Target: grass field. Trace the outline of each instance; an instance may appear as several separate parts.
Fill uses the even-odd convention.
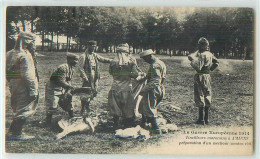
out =
[[[50,76],[51,72],[59,65],[66,61],[66,54],[61,52],[46,52],[41,54],[45,56],[38,56],[38,66],[40,78],[40,102],[36,114],[30,118],[28,123],[25,127],[25,131],[29,134],[37,135],[45,138],[45,140],[15,141],[6,141],[6,152],[11,153],[69,153],[104,154],[127,153],[134,147],[146,148],[149,145],[156,144],[161,140],[175,134],[166,134],[159,138],[155,136],[148,140],[123,140],[114,138],[113,130],[109,129],[110,117],[107,115],[108,123],[109,124],[97,127],[95,134],[78,134],[72,135],[65,139],[61,140],[56,140],[52,139],[60,130],[53,125],[52,127],[43,127],[39,122],[44,120],[45,116],[44,95],[44,86]],[[220,65],[218,69],[212,73],[213,100],[211,112],[211,124],[209,127],[253,126],[254,112],[254,72],[253,61],[249,61],[220,59]],[[187,128],[198,128],[199,126],[194,124],[197,118],[198,111],[193,102],[193,77],[195,72],[190,66],[187,57],[179,57],[157,56],[163,60],[167,67],[166,94],[164,100],[173,103],[187,113],[187,115],[175,115],[171,117],[180,130]],[[112,78],[108,73],[108,64],[104,64],[100,63],[101,74],[101,78],[99,86],[99,94],[92,103],[92,107],[93,113],[99,114],[107,110],[107,96],[112,82]],[[6,97],[6,132],[10,125],[11,119],[13,115],[10,106],[10,95],[7,88]],[[58,121],[62,118],[67,117],[66,113],[60,109],[54,116],[54,121]],[[73,101],[75,108],[75,115],[79,115],[80,105],[80,101],[77,96]],[[142,70],[146,71],[148,66],[141,59],[137,57],[138,64]],[[77,73],[76,73],[72,83],[76,86],[81,86],[81,81]],[[112,58],[115,54],[100,54]]]

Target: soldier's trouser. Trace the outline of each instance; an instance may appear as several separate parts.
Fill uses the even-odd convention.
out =
[[[211,103],[212,90],[211,85],[211,78],[209,74],[195,74],[194,79],[194,97],[195,103],[197,107],[210,107]]]
[[[146,117],[151,117],[149,118],[156,117],[157,117],[157,111],[159,103],[161,102],[164,96],[165,92],[165,90],[163,86],[162,86],[157,87],[157,88],[150,91],[143,95],[143,97],[140,103],[139,112],[140,113],[144,115]]]
[[[125,118],[133,118],[134,116],[134,105],[135,107],[134,98],[132,92],[133,91],[122,91],[118,92],[114,90],[110,90],[108,96],[108,102],[110,114],[114,116],[117,116]]]
[[[33,100],[30,101],[30,100],[27,101],[27,105],[23,106],[19,105],[21,106],[16,107],[13,105],[10,106],[12,107],[14,112],[16,113],[15,116],[14,116],[8,133],[12,136],[17,136],[21,135],[23,127],[25,124],[27,118],[35,113],[37,105],[39,101],[39,96],[37,96],[37,98]],[[19,108],[21,109],[18,109]]]
[[[93,100],[95,96],[92,94],[86,94],[85,97],[81,97],[81,115],[86,115],[83,113],[88,113],[86,114],[90,113],[90,104],[91,100]],[[83,87],[91,87],[91,84],[88,82],[83,82],[82,88]],[[98,81],[96,81],[94,85],[95,89],[94,87],[95,90],[98,84]]]
[[[209,115],[209,109],[211,105],[212,97],[211,78],[209,74],[195,74],[194,79],[194,98],[196,106],[199,107],[199,114],[198,123],[204,123],[202,122],[208,123]]]
[[[58,89],[55,88],[51,82],[49,82],[46,84],[45,91],[45,98],[46,114],[46,119],[47,123],[51,123],[52,115],[57,111],[58,107],[59,100],[62,94],[62,90]],[[73,111],[71,109],[73,108],[67,108],[69,109],[64,111],[67,111],[70,117],[73,117]],[[65,109],[63,108],[62,108],[63,110]]]

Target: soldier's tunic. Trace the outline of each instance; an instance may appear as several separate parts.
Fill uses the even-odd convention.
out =
[[[164,63],[159,59],[155,57],[154,56],[155,60],[154,63],[151,64],[148,71],[147,76],[147,83],[144,87],[141,92],[144,92],[140,94],[143,95],[143,98],[140,104],[139,111],[139,112],[147,117],[157,117],[157,112],[158,104],[160,103],[164,96],[165,92],[165,88],[163,85],[162,80],[166,78],[166,67]]]
[[[132,93],[132,85],[131,78],[137,77],[138,72],[136,68],[137,67],[134,59],[132,59],[133,57],[126,55],[125,56],[125,63],[116,58],[110,63],[109,72],[113,77],[113,83],[111,88],[109,92],[108,99],[109,110],[112,116],[118,116],[126,118],[132,118],[134,115],[134,110],[135,106],[134,97]]]
[[[49,81],[47,83],[45,89],[45,105],[47,109],[47,113],[51,113],[55,112],[58,106],[59,98],[70,86],[70,82],[72,78],[73,74],[73,68],[71,67],[67,64],[63,64],[59,66],[52,74]],[[71,107],[70,109],[72,110],[73,108]]]
[[[188,57],[191,58],[192,58],[191,65],[197,72],[194,77],[194,98],[196,106],[201,107],[210,107],[212,99],[212,98],[211,77],[209,73],[211,72],[212,65],[217,64],[219,63],[217,59],[211,52],[207,51],[200,53],[198,51]]]
[[[88,79],[87,81],[83,80],[83,86],[81,87],[92,87],[93,89],[97,89],[99,78],[100,80],[100,75],[98,62],[109,63],[111,62],[111,59],[107,58],[105,58],[95,53],[89,54],[90,53],[85,53],[81,55],[79,59],[79,67],[80,75],[82,78],[86,78]],[[85,99],[84,97],[82,100],[90,101],[90,98]]]
[[[16,113],[14,118],[25,118],[35,113],[39,98],[35,99],[32,99],[31,96],[37,96],[38,98],[38,80],[32,55],[26,50],[12,50],[7,53],[6,62],[7,68],[6,66],[7,72],[7,79],[9,82],[10,91],[11,95],[11,106],[14,112]]]

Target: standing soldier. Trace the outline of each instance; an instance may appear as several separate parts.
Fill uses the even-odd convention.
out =
[[[211,84],[211,78],[209,73],[215,69],[218,65],[219,63],[217,59],[209,50],[209,43],[207,39],[202,37],[201,37],[198,42],[198,48],[199,50],[192,54],[187,57],[191,61],[191,65],[197,72],[194,77],[194,98],[196,106],[199,107],[199,117],[197,123],[202,125],[210,123],[209,122],[209,110],[211,103],[211,98],[212,93]]]
[[[135,105],[134,96],[132,92],[132,83],[131,79],[137,77],[138,73],[135,58],[134,60],[132,56],[129,56],[129,48],[128,44],[120,44],[117,48],[117,55],[110,64],[109,71],[109,72],[113,77],[113,83],[108,95],[108,102],[110,114],[113,116],[114,128],[115,129],[119,128],[118,127],[119,121],[119,117],[123,117],[123,122],[125,127],[130,127],[134,126],[134,111]]]
[[[79,59],[79,69],[81,76],[81,77],[83,80],[83,86],[81,87],[91,87],[92,89],[93,94],[89,96],[83,97],[81,99],[81,114],[84,115],[87,113],[91,112],[90,111],[89,105],[91,101],[97,94],[98,80],[99,82],[100,76],[98,61],[105,63],[110,63],[112,60],[108,58],[105,58],[101,56],[94,52],[96,48],[97,44],[97,42],[92,40],[87,42],[87,48],[84,54],[81,55]]]
[[[146,62],[150,64],[150,66],[146,76],[147,82],[147,83],[141,91],[140,94],[143,98],[140,104],[139,111],[142,115],[142,124],[140,125],[144,126],[146,122],[151,123],[152,127],[150,131],[157,134],[161,134],[161,131],[158,125],[157,120],[157,116],[158,118],[157,112],[158,104],[160,103],[164,96],[165,92],[165,88],[163,85],[165,81],[166,75],[166,67],[164,63],[158,58],[153,55],[155,53],[150,49],[144,51],[140,53],[140,57]]]
[[[74,73],[73,67],[75,67],[78,62],[79,57],[75,54],[71,53],[67,53],[67,63],[63,64],[60,65],[52,74],[50,78],[50,79],[46,85],[45,90],[45,103],[47,111],[46,114],[46,124],[50,125],[51,123],[52,118],[53,114],[57,111],[58,105],[64,110],[68,112],[70,118],[73,118],[72,96],[69,92],[74,90],[74,86],[71,86],[70,82],[73,76],[73,71]],[[64,104],[61,102],[65,102]]]
[[[39,96],[38,87],[38,73],[36,67],[36,61],[34,61],[33,53],[35,52],[35,41],[36,37],[33,33],[23,32],[18,35],[18,37],[14,49],[7,53],[6,62],[6,76],[9,83],[10,90],[11,96],[11,106],[15,114],[12,121],[8,134],[8,138],[19,139],[30,139],[35,137],[33,136],[29,136],[23,133],[22,130],[25,124],[28,117],[35,113],[36,108],[38,103]]]

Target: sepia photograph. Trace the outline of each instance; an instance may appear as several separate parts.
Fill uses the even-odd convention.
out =
[[[105,154],[201,155],[222,156],[250,156],[254,154],[256,107],[255,69],[256,47],[255,41],[256,35],[256,13],[253,8],[241,7],[205,7],[115,6],[7,6],[5,21],[5,75],[4,136],[4,151],[8,154],[18,153],[29,154]]]

